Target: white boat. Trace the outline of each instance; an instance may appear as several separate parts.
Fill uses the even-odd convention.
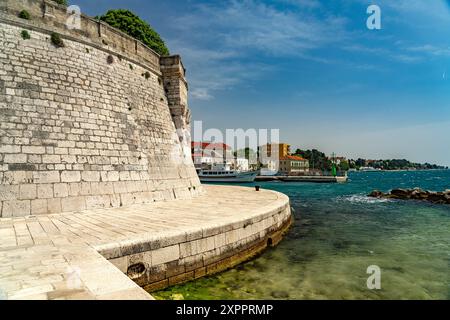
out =
[[[226,170],[207,170],[197,169],[197,173],[201,182],[219,182],[242,183],[246,183],[254,181],[258,173],[257,171],[248,171]]]
[[[231,169],[231,164],[227,163],[217,163],[208,168],[197,168],[197,173],[201,182],[219,182],[242,183],[253,182],[258,174],[258,171],[245,171],[235,170]]]
[[[382,170],[378,168],[368,167],[362,167],[358,170],[360,171],[367,172],[375,172],[380,171]]]

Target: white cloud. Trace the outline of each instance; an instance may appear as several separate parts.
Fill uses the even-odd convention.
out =
[[[402,15],[405,21],[410,23],[414,23],[414,19],[418,15],[425,17],[432,18],[433,21],[440,20],[450,22],[449,11],[449,7],[445,0],[394,0],[396,1],[388,0],[383,0],[380,2],[380,6],[384,6],[397,11]]]
[[[206,88],[194,88],[190,93],[192,98],[199,100],[203,100],[207,101],[213,99],[213,96],[210,94],[208,89]]]
[[[281,0],[279,1],[285,3],[302,8],[313,9],[317,9],[322,7],[322,4],[317,0]]]
[[[263,54],[282,56],[301,54],[310,49],[321,47],[327,44],[340,41],[346,35],[344,30],[346,19],[331,16],[320,19],[316,18],[312,15],[299,12],[282,11],[267,5],[248,0],[246,1],[232,1],[231,5],[220,11],[215,8],[204,9],[206,13],[218,28],[225,28],[229,32],[220,35],[226,46],[230,47],[256,50]]]
[[[367,54],[371,54],[377,57],[384,57],[391,60],[404,63],[412,63],[417,62],[422,60],[422,58],[416,55],[412,55],[405,49],[397,47],[392,49],[385,47],[370,47],[359,45],[352,44],[342,47],[342,49],[351,52],[358,52]]]
[[[430,54],[436,56],[450,56],[450,47],[440,47],[428,44],[424,45],[415,47],[410,47],[409,49],[410,51],[423,53]]]
[[[409,64],[425,61],[424,53],[443,55],[450,53],[448,48],[440,48],[436,46],[413,46],[407,42],[402,43],[386,34],[373,37],[374,45],[364,45],[367,33],[349,29],[347,18],[337,16],[330,10],[326,10],[319,0],[278,0],[285,4],[289,4],[288,8],[268,4],[252,0],[231,0],[214,4],[208,3],[194,4],[189,12],[174,17],[171,25],[174,29],[172,39],[168,40],[169,47],[183,56],[183,60],[188,70],[188,75],[191,91],[191,98],[195,100],[213,100],[217,91],[230,89],[238,85],[251,86],[254,80],[264,76],[278,68],[266,64],[267,58],[275,59],[296,58],[333,65],[339,64],[361,70],[381,70],[380,59]],[[394,11],[400,20],[405,20],[420,13],[429,1],[412,0],[386,1],[380,0],[384,18]],[[339,59],[317,54],[319,49],[340,47],[344,50],[351,52],[359,52],[373,55],[376,65]],[[434,13],[442,9],[443,2],[436,3],[429,6]]]
[[[328,16],[320,20],[309,13],[300,10],[292,11],[279,9],[273,6],[252,0],[232,1],[216,4],[206,4],[194,5],[194,10],[187,14],[176,17],[172,25],[175,29],[176,36],[167,41],[173,51],[179,52],[183,57],[184,64],[187,66],[192,98],[203,100],[212,99],[215,91],[228,89],[233,86],[246,82],[247,86],[254,80],[275,68],[258,61],[262,57],[281,58],[292,56],[323,63],[328,63],[327,59],[314,56],[311,51],[340,41],[348,37],[345,31],[346,19],[334,16]],[[285,0],[288,2],[304,8],[316,8],[321,4],[315,0]],[[189,73],[190,68],[193,72]]]

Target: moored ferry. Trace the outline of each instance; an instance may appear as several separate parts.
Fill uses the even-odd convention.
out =
[[[233,170],[227,165],[213,165],[211,169],[202,169],[198,168],[197,173],[201,182],[217,182],[244,183],[253,182],[258,174],[258,171],[245,171]]]
[[[220,171],[214,170],[206,170],[198,169],[197,171],[199,178],[201,182],[219,182],[246,183],[254,181],[258,173],[257,171],[250,171],[244,172],[233,170],[228,171],[224,170]]]

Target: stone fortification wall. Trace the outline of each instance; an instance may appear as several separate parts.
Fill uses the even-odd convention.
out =
[[[184,69],[179,56],[161,57],[138,41],[100,22],[82,15],[80,19],[81,29],[69,29],[66,24],[68,17],[65,7],[59,6],[50,1],[28,0],[1,0],[0,5],[0,217],[21,216],[82,210],[91,208],[127,206],[131,204],[192,197],[201,192],[201,186],[189,156],[182,147],[189,144],[188,138],[190,114],[187,104],[187,86]],[[50,39],[53,32],[59,33],[65,47],[56,47]],[[18,13],[24,9],[30,12],[31,20],[18,19]],[[25,40],[21,34],[25,29],[32,38]]]

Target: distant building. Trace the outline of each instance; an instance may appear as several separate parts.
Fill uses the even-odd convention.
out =
[[[234,161],[235,170],[236,169],[240,171],[249,171],[249,160],[245,158],[236,158]]]
[[[191,150],[193,161],[196,167],[199,168],[205,165],[209,165],[211,166],[215,164],[221,164],[230,162],[233,158],[232,149],[231,147],[223,143],[199,142],[191,142]]]
[[[309,162],[308,160],[298,156],[294,156],[288,155],[280,158],[279,167],[279,173],[290,175],[298,173],[302,173],[309,172]]]
[[[192,154],[192,158],[195,166],[197,167],[201,167],[204,164],[211,165],[214,163],[214,159],[212,157],[208,156],[204,156],[200,153],[196,154]]]
[[[344,157],[335,157],[334,160],[335,160],[335,164],[338,165],[339,165],[343,162],[347,161],[348,160]],[[332,158],[331,160],[333,160]]]
[[[238,157],[234,157],[232,150],[230,146],[223,143],[199,142],[192,142],[191,145],[192,158],[196,168],[211,169],[225,166],[226,170],[231,170],[231,168],[241,171],[249,171],[249,160],[245,158]]]
[[[277,144],[268,144],[264,145],[259,148],[260,156],[260,161],[262,165],[261,174],[264,175],[269,175],[280,174],[293,175],[306,172],[309,172],[309,162],[308,160],[298,156],[294,156],[290,155],[290,145],[285,143],[279,143]]]
[[[280,158],[288,156],[289,154],[290,145],[283,143],[275,144],[269,144],[269,143],[259,147],[259,161],[261,164],[261,175],[269,176],[276,175],[279,171],[279,166]]]
[[[262,176],[272,176],[277,174],[279,170],[279,161],[272,160],[268,159],[264,159],[266,160],[261,161],[260,174]]]
[[[285,143],[281,143],[277,144],[267,144],[259,147],[260,154],[265,155],[270,158],[274,159],[276,158],[280,159],[280,158],[288,156],[290,153],[290,145]]]

